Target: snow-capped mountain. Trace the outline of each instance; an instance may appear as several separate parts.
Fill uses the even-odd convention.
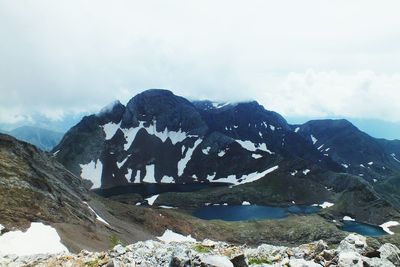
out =
[[[232,104],[226,103],[218,104],[207,101],[191,102],[166,90],[151,89],[131,98],[126,107],[117,101],[97,114],[86,117],[66,134],[60,144],[54,149],[54,153],[61,162],[76,174],[93,182],[92,188],[105,188],[132,183],[185,183],[208,182],[224,182],[239,184],[250,182],[262,177],[284,158],[301,158],[330,169],[338,170],[342,168],[329,158],[322,156],[315,147],[299,135],[293,132],[290,125],[279,114],[266,110],[256,102],[238,103]]]

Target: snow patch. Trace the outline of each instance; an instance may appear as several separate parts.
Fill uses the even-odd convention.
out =
[[[314,145],[317,143],[318,139],[316,138],[312,135],[310,135],[312,141]]]
[[[341,165],[345,168],[347,169],[349,166],[349,165],[342,163]]]
[[[299,172],[296,170],[290,173],[292,174],[290,175],[294,176]]]
[[[251,205],[251,203],[247,201],[243,201],[242,204],[243,205]]]
[[[309,169],[305,169],[303,172],[304,175],[306,175],[311,171]]]
[[[145,201],[146,199],[149,205],[153,205],[155,201],[159,196],[159,194],[155,195],[154,195],[150,197],[145,199]]]
[[[391,155],[395,161],[399,162],[400,164],[400,160],[396,158],[396,154],[394,153],[391,154]]]
[[[210,181],[211,181],[215,178],[216,174],[216,173],[215,171],[213,175],[207,175],[207,178],[206,179]]]
[[[11,231],[4,234],[0,236],[0,250],[1,254],[12,254],[20,256],[24,256],[38,254],[45,254],[49,253],[53,254],[63,252],[68,252],[68,249],[62,244],[59,236],[56,230],[50,226],[37,222],[32,222],[29,229],[25,232],[19,231]]]
[[[126,161],[127,161],[128,157],[127,157],[121,162],[117,162],[118,169],[119,168],[121,168]]]
[[[373,182],[376,183],[377,181],[377,179],[373,179]]]
[[[157,183],[155,179],[155,175],[154,177],[155,171],[155,165],[153,164],[149,165],[146,165],[146,174],[144,178],[143,177],[143,182],[150,183]]]
[[[90,163],[86,164],[80,164],[81,170],[81,176],[83,179],[90,180],[93,184],[91,188],[91,189],[100,188],[101,186],[101,181],[102,171],[103,167],[101,162],[99,159],[95,162],[92,160]]]
[[[161,183],[175,183],[174,179],[173,177],[164,175],[161,180]]]
[[[269,125],[270,129],[273,131],[275,131],[275,126],[271,125]]]
[[[187,164],[191,158],[192,155],[197,146],[202,142],[202,139],[197,139],[194,144],[192,148],[188,148],[185,155],[178,163],[178,176],[180,176],[183,174]]]
[[[270,154],[275,154],[274,152],[270,151],[267,147],[265,143],[259,144],[254,143],[248,140],[244,141],[240,140],[234,140],[238,143],[245,149],[249,151],[255,152],[257,150],[261,150],[266,152]]]
[[[224,182],[231,183],[235,185],[238,185],[253,182],[262,178],[266,175],[270,173],[271,173],[279,168],[278,164],[277,166],[272,167],[260,173],[258,172],[256,172],[241,176],[242,177],[237,178],[236,175],[229,175],[228,177],[224,178],[218,178],[217,181],[220,182]]]
[[[391,227],[400,225],[400,223],[396,221],[389,221],[385,223],[380,225],[381,228],[386,232],[391,235],[394,235],[394,231],[393,233],[389,228]]]
[[[116,132],[120,127],[121,122],[120,124],[119,122],[118,124],[111,122],[108,123],[102,126],[104,132],[106,136],[106,138],[104,139],[108,140],[112,138],[115,134]]]
[[[125,173],[125,177],[129,183],[130,181],[131,183],[132,173],[132,169],[128,169],[128,173],[126,175]]]
[[[294,131],[296,134],[300,129],[300,127],[297,127]]]
[[[223,157],[226,153],[226,152],[227,151],[223,150],[219,152],[218,155],[219,157]]]
[[[202,149],[203,154],[208,155],[209,155],[209,153],[211,149],[211,147],[206,147],[208,148]]]
[[[334,203],[331,203],[326,201],[321,204],[316,205],[319,206],[324,209],[327,208],[334,206]]]
[[[255,159],[262,158],[262,155],[256,154],[252,154],[252,157]]]
[[[370,166],[374,164],[374,161],[373,163],[372,161],[367,164],[370,165]]]
[[[133,183],[140,183],[140,179],[141,171],[139,170],[137,170],[136,175],[134,179]]]
[[[343,219],[343,221],[354,221],[356,220],[351,217],[349,216],[344,216]]]
[[[177,207],[168,206],[162,205],[158,207],[161,207],[159,208],[168,209],[177,209]]]
[[[102,218],[91,208],[87,202],[83,202],[89,209],[91,211],[95,214],[97,220],[109,226],[111,225]]]
[[[174,232],[168,229],[167,229],[161,237],[156,237],[161,241],[162,241],[166,243],[177,242],[177,243],[186,242],[193,242],[191,243],[198,242],[193,238],[190,236],[192,235],[184,236],[182,235]]]

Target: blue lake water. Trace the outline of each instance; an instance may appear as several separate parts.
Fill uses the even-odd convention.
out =
[[[259,220],[266,219],[277,219],[284,218],[292,214],[306,215],[307,214],[317,213],[321,208],[319,207],[307,206],[295,205],[287,207],[262,206],[256,205],[233,205],[231,206],[206,206],[199,209],[194,212],[193,215],[199,218],[207,220],[212,220],[217,219],[227,221]]]
[[[340,229],[349,232],[353,232],[366,236],[373,236],[371,237],[385,235],[387,234],[381,227],[363,223],[358,222],[354,221],[344,221],[344,225]]]

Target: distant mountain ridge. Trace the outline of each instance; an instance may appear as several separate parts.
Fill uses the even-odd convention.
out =
[[[63,137],[63,133],[45,129],[37,127],[31,126],[22,126],[9,131],[0,131],[10,135],[18,139],[32,144],[43,150],[48,151],[52,150],[60,141]]]

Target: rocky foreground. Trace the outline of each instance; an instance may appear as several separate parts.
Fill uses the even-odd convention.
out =
[[[0,257],[0,266],[109,266],[120,266],[169,266],[184,267],[189,266],[222,267],[265,266],[289,266],[294,267],[311,266],[380,266],[385,267],[400,266],[400,249],[394,245],[387,243],[377,249],[368,245],[365,237],[355,234],[350,234],[342,241],[336,249],[329,249],[325,242],[320,241],[291,248],[282,246],[262,245],[255,248],[245,246],[236,246],[225,243],[208,240],[202,242],[180,241],[182,242],[156,241],[151,240],[126,246],[118,245],[108,252],[93,252],[83,251],[78,254],[63,253],[52,255],[39,255],[19,257],[10,255]]]

